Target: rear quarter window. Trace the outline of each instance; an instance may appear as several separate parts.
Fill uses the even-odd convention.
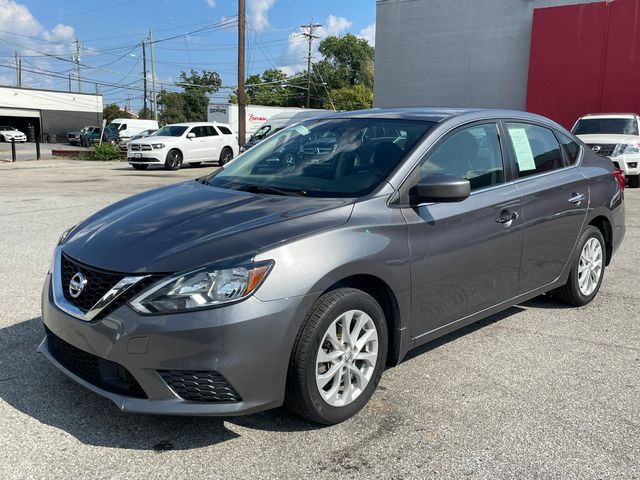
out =
[[[221,133],[225,135],[231,135],[232,133],[230,129],[226,127],[222,126],[217,126]]]

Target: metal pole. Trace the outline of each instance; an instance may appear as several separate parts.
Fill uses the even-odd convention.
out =
[[[241,146],[245,144],[246,130],[246,109],[245,86],[245,0],[238,0],[238,53],[237,77],[238,87],[237,91],[238,107],[238,141]]]
[[[140,43],[142,47],[143,69],[143,110],[146,114],[147,110],[147,103],[148,99],[147,86],[147,80],[146,57],[146,52],[145,43],[144,41]]]
[[[307,38],[308,44],[307,67],[307,85],[306,104],[306,108],[310,108],[310,100],[311,92],[310,88],[311,82],[311,69],[312,47],[312,43],[314,39],[319,38],[318,36],[314,35],[316,29],[322,26],[321,24],[313,24],[312,20],[308,23],[310,24],[299,26],[305,30],[301,35]]]
[[[152,83],[153,99],[153,105],[154,117],[157,122],[158,119],[157,99],[156,88],[156,82],[154,62],[154,53],[152,36],[152,32],[150,29],[149,34],[149,39],[151,62]]]
[[[78,92],[82,92],[81,84],[80,63],[80,42],[77,38],[75,42],[76,46],[76,54],[74,59],[76,63],[77,76],[78,86]]]
[[[72,82],[71,73],[69,73],[68,76],[68,91],[71,92],[72,90]]]
[[[36,145],[36,154],[37,160],[41,160],[40,141],[40,140],[39,136],[36,136],[35,147]]]
[[[16,162],[16,153],[15,138],[13,138],[11,139],[12,157],[12,162]]]

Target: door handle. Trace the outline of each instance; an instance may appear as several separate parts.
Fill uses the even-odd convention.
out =
[[[584,194],[573,193],[571,198],[569,198],[568,202],[575,204],[580,204],[585,198]]]
[[[504,225],[506,227],[510,226],[513,221],[513,220],[517,219],[518,216],[516,212],[513,212],[503,211],[499,217],[495,219],[496,223]]]

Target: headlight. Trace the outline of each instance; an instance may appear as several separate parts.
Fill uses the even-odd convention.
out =
[[[245,299],[255,291],[266,277],[273,264],[272,262],[262,263],[225,269],[218,269],[211,267],[207,267],[187,273],[178,274],[155,284],[135,298],[130,303],[135,310],[144,314],[170,313],[202,309]]]
[[[155,143],[157,144],[152,144],[152,147],[155,149],[160,149],[165,148],[165,145],[162,143]]]
[[[640,144],[628,144],[624,150],[624,154],[640,154]]]

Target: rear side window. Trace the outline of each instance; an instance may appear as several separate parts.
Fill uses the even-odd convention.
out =
[[[218,136],[219,134],[217,130],[212,126],[206,126],[201,128],[205,129],[207,137],[208,136]]]
[[[569,165],[575,165],[580,157],[581,147],[573,140],[569,137],[561,133],[558,134],[559,139],[564,151],[567,160]]]
[[[230,129],[226,127],[222,126],[217,126],[221,133],[225,135],[231,135],[232,133]]]
[[[516,160],[517,168],[517,173],[520,178],[554,170],[564,168],[564,163],[559,143],[551,130],[544,127],[530,124],[518,123],[507,123],[506,125],[511,146]]]

